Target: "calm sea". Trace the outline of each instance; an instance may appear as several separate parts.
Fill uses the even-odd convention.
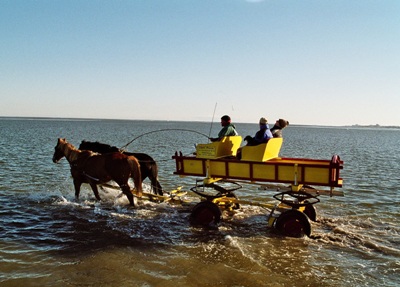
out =
[[[267,228],[266,219],[269,210],[261,207],[245,205],[232,216],[225,216],[217,231],[191,227],[188,222],[191,205],[176,205],[139,201],[136,208],[129,207],[127,199],[114,190],[101,191],[102,202],[96,202],[89,186],[83,185],[80,201],[75,200],[68,162],[64,159],[56,165],[51,160],[58,137],[63,137],[76,146],[83,140],[99,141],[120,147],[132,141],[126,150],[149,153],[158,163],[160,182],[167,191],[181,186],[186,191],[195,184],[195,178],[173,176],[175,164],[171,157],[177,150],[187,154],[193,153],[195,144],[207,142],[207,134],[216,135],[221,126],[216,123],[181,122],[53,119],[20,119],[0,118],[0,286],[264,286],[400,286],[400,228],[399,224],[400,144],[400,129],[343,128],[290,126],[284,130],[284,142],[280,156],[326,159],[337,153],[344,162],[344,197],[320,196],[321,202],[317,204],[318,222],[312,224],[313,232],[319,239],[282,237]],[[257,186],[246,186],[237,192],[239,198],[248,199],[258,202],[273,202],[273,191],[260,190]],[[255,134],[257,125],[238,123],[237,128],[241,135]],[[187,199],[195,203],[199,199],[189,193]],[[150,188],[146,179],[144,188]]]

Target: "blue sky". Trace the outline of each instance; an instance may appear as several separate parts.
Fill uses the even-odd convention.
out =
[[[400,125],[400,1],[339,0],[335,1],[257,0],[129,0],[110,1],[38,0],[34,1],[0,0],[0,116],[57,117],[201,121],[211,121],[216,107],[214,122],[219,120],[221,115],[230,114],[234,122],[257,122],[262,115],[272,122],[279,118],[286,118],[291,124],[344,125],[361,124]]]

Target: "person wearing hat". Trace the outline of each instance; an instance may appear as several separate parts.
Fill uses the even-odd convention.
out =
[[[266,118],[262,117],[259,121],[259,125],[260,129],[259,130],[253,138],[249,135],[244,138],[245,142],[246,140],[248,146],[253,146],[264,143],[268,142],[269,139],[273,138],[273,136],[270,129],[269,128],[268,122]]]
[[[275,124],[271,130],[273,137],[282,137],[282,129],[289,125],[289,123],[288,121],[283,119],[278,119]]]
[[[221,117],[221,126],[223,127],[218,134],[218,137],[216,138],[209,138],[212,142],[219,141],[224,137],[227,136],[234,136],[238,135],[235,125],[234,126],[231,122],[231,118],[227,115],[225,115]]]

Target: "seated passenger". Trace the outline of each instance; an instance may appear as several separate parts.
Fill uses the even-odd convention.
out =
[[[278,119],[275,124],[271,130],[272,134],[274,138],[278,137],[281,138],[282,136],[282,129],[289,125],[289,123],[288,121],[283,119]]]
[[[268,122],[266,118],[262,117],[259,122],[259,126],[260,128],[258,132],[256,133],[254,137],[249,136],[249,135],[244,138],[245,142],[246,140],[248,146],[253,146],[268,142],[269,139],[273,138],[273,136],[270,129],[269,128]]]
[[[224,137],[227,136],[237,136],[238,134],[236,130],[234,125],[231,122],[231,118],[227,115],[223,115],[225,116],[221,117],[221,126],[223,127],[218,134],[218,137],[216,138],[209,138],[212,142],[219,141]]]

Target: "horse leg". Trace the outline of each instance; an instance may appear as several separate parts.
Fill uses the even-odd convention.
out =
[[[93,182],[91,182],[89,183],[93,191],[96,198],[96,199],[100,201],[101,199],[99,195],[98,188],[97,189],[97,184]]]
[[[163,191],[162,187],[159,182],[157,178],[156,181],[156,187],[157,185],[156,191],[158,194],[162,196],[163,195]]]
[[[152,189],[154,193],[162,196],[163,195],[163,191],[161,186],[158,180],[158,167],[156,163],[154,162],[152,163],[151,164],[151,168],[149,173],[148,176],[150,180],[152,185]]]
[[[157,194],[156,188],[157,188],[155,180],[153,174],[152,167],[151,169],[151,164],[144,162],[146,163],[141,163],[139,160],[140,165],[141,177],[142,183],[148,177],[151,182],[151,189],[155,195],[156,194]]]
[[[73,181],[75,192],[75,198],[78,199],[79,199],[80,190],[81,182],[80,180],[74,179]]]
[[[134,206],[134,202],[133,195],[131,192],[129,185],[127,183],[125,184],[121,184],[120,187],[122,191],[127,197],[129,201],[131,206]]]
[[[157,177],[152,176],[150,177],[149,177],[151,181],[152,189],[154,193],[162,196],[163,194],[162,188],[157,178]]]

